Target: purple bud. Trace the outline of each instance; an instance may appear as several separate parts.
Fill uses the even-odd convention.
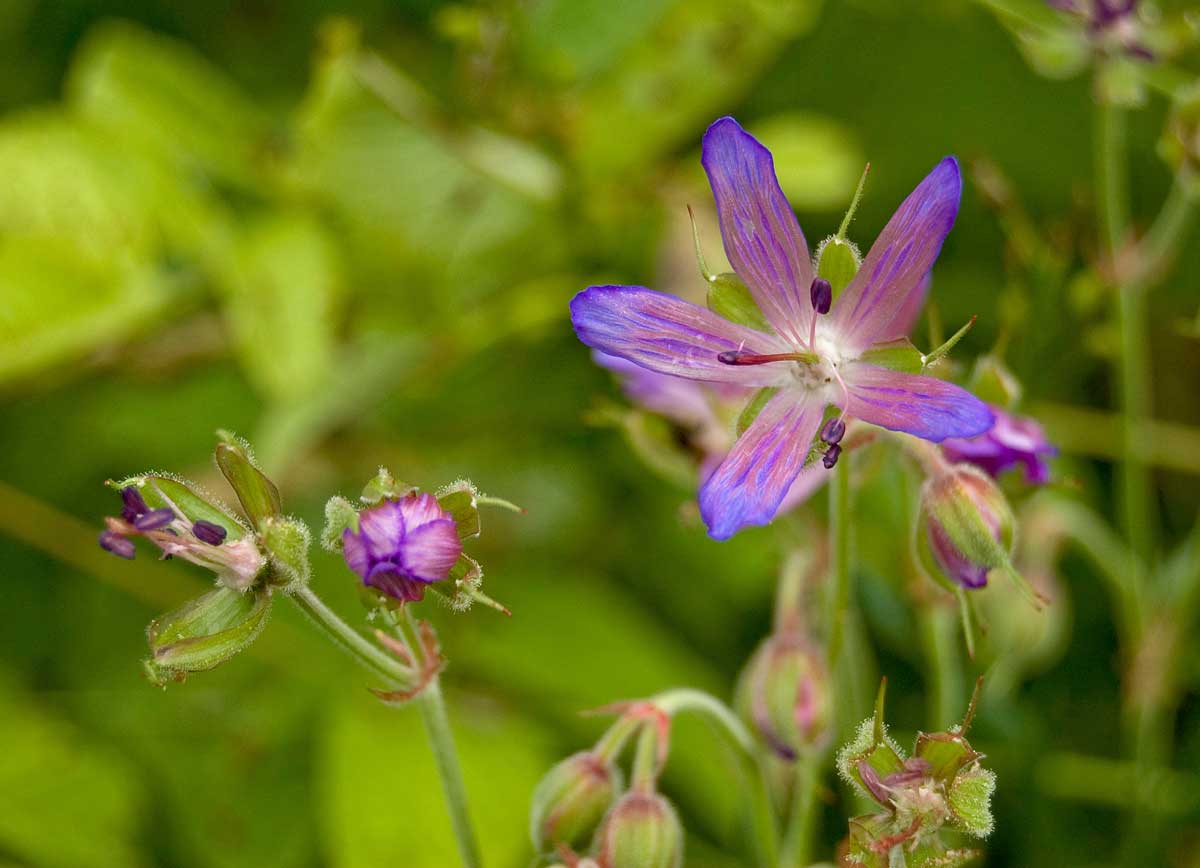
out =
[[[1011,414],[997,406],[990,406],[996,422],[988,432],[971,438],[950,438],[942,442],[943,453],[954,463],[971,463],[995,478],[1012,467],[1023,466],[1026,482],[1036,485],[1045,484],[1051,477],[1046,459],[1057,454],[1057,449],[1047,438],[1041,426],[1032,418]]]
[[[135,547],[132,541],[110,530],[106,530],[99,535],[98,542],[101,548],[119,557],[132,560],[135,556]]]
[[[816,277],[812,282],[810,289],[810,298],[813,308],[817,314],[824,315],[830,311],[833,299],[832,284],[824,278]]]
[[[122,517],[125,521],[132,523],[138,517],[148,512],[149,508],[139,490],[133,486],[127,486],[120,491],[123,502]]]
[[[823,427],[820,437],[821,440],[831,445],[839,443],[844,435],[846,430],[846,426],[844,420],[840,417],[836,417],[828,420]]]
[[[842,452],[842,447],[836,443],[829,446],[822,459],[822,464],[827,469],[832,469],[837,463]]]
[[[138,530],[143,532],[155,530],[162,528],[171,523],[175,517],[173,511],[168,508],[162,508],[149,511],[137,517],[134,521],[134,525]]]
[[[342,532],[343,553],[348,566],[362,578],[365,584],[403,601],[418,601],[424,596],[424,586],[446,579],[462,552],[458,529],[453,517],[428,493],[409,495],[398,500],[384,499],[376,506],[360,511],[357,534],[348,528]]]
[[[227,532],[225,528],[214,523],[204,520],[197,520],[194,524],[192,530],[197,539],[210,545],[219,546],[225,539]]]

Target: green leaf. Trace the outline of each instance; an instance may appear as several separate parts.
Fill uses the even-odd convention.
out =
[[[717,275],[711,280],[707,294],[707,306],[715,313],[730,321],[770,334],[773,330],[745,284],[734,273],[723,273]]]
[[[263,114],[218,67],[212,64],[186,44],[125,23],[110,23],[92,31],[72,66],[68,83],[69,99],[85,117],[152,152],[171,158],[182,168],[200,168],[224,180],[252,189],[260,186],[269,129]]]
[[[229,511],[214,498],[192,483],[177,477],[160,474],[143,474],[115,482],[109,481],[108,485],[118,491],[129,486],[136,486],[151,509],[167,507],[176,509],[192,522],[203,520],[219,525],[227,530],[226,542],[231,542],[242,538],[247,532],[245,526]]]
[[[860,359],[864,362],[904,373],[916,374],[921,372],[923,364],[923,354],[906,338],[901,338],[875,345],[864,353]]]
[[[152,656],[146,663],[147,672],[156,684],[163,685],[169,680],[182,681],[188,673],[212,669],[241,652],[255,640],[266,623],[271,607],[271,591],[265,588],[245,593],[222,587],[216,589],[153,621],[148,628],[148,637]]]
[[[248,442],[222,430],[218,435],[223,440],[216,447],[215,460],[219,469],[237,495],[244,512],[255,529],[259,529],[263,520],[281,515],[281,501],[277,486],[255,465]]]
[[[238,242],[232,269],[220,278],[225,295],[225,308],[239,357],[249,377],[266,395],[283,402],[305,398],[322,386],[331,387],[327,377],[335,362],[335,334],[338,300],[342,293],[342,265],[339,251],[325,229],[313,217],[303,214],[272,215],[249,227]]]

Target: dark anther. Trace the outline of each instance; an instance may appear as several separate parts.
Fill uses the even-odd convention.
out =
[[[167,508],[160,508],[145,513],[136,518],[133,523],[138,530],[143,532],[160,529],[171,523],[174,519],[174,514],[172,510]]]
[[[810,297],[813,308],[818,314],[824,315],[830,311],[833,299],[832,286],[828,280],[819,277],[813,279],[810,289]]]
[[[148,512],[149,508],[137,487],[127,486],[120,491],[123,502],[122,517],[125,521],[132,523],[138,517]]]
[[[106,530],[99,535],[98,541],[101,548],[117,556],[127,559],[133,559],[135,555],[135,547],[132,541],[112,531]]]
[[[832,444],[826,451],[822,459],[823,466],[827,469],[832,469],[837,463],[843,448],[837,444]]]
[[[227,534],[227,530],[223,527],[214,523],[203,520],[199,520],[194,523],[192,530],[195,536],[201,541],[214,546],[219,545],[223,542]]]
[[[719,362],[728,365],[734,365],[738,364],[741,353],[738,351],[725,351],[718,354],[717,358]]]
[[[825,424],[820,435],[820,439],[825,442],[832,445],[839,443],[844,435],[846,428],[845,422],[839,417],[835,417],[828,420]]]

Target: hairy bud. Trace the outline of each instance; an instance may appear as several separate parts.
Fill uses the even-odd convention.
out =
[[[739,683],[737,703],[740,714],[776,754],[789,761],[823,747],[829,736],[831,711],[827,673],[819,651],[797,633],[780,633],[768,637],[757,650],[744,670]]]
[[[675,809],[666,798],[653,791],[634,790],[621,797],[606,819],[600,834],[597,859],[606,868],[680,868],[683,863],[683,830]]]
[[[539,852],[561,845],[572,847],[582,844],[594,833],[622,786],[620,770],[611,762],[593,751],[583,751],[566,758],[553,767],[540,781],[533,793],[530,827],[532,841]]]
[[[957,464],[928,480],[922,493],[917,545],[921,562],[930,576],[950,589],[957,587],[972,589],[985,586],[991,569],[1006,567],[1010,569],[1009,556],[1013,546],[1015,522],[1012,512],[1002,492],[986,474],[971,465]]]

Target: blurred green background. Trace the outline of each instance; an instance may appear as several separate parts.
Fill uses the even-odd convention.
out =
[[[104,479],[167,467],[219,488],[209,457],[218,426],[250,437],[292,511],[318,528],[326,496],[355,493],[380,463],[431,489],[461,476],[529,508],[527,516],[492,515],[472,552],[485,566],[487,590],[516,614],[434,612],[451,663],[445,679],[489,866],[527,866],[527,795],[548,765],[597,736],[604,723],[578,711],[685,683],[728,697],[738,670],[768,626],[779,557],[773,532],[755,529],[724,545],[709,541],[684,505],[690,493],[650,474],[615,430],[587,424],[588,412],[620,395],[572,335],[565,313],[570,295],[593,281],[631,282],[693,295],[699,288],[684,205],[697,209],[710,260],[720,260],[712,205],[698,165],[699,137],[712,118],[731,112],[769,144],[811,244],[835,230],[865,160],[873,171],[853,234],[865,248],[902,198],[943,154],[958,153],[973,177],[1007,175],[1034,230],[1054,252],[1033,281],[1012,250],[1013,208],[999,215],[974,182],[934,274],[933,299],[946,324],[981,317],[957,354],[966,359],[1007,339],[1007,359],[1064,452],[1057,471],[1075,497],[1112,517],[1113,420],[1107,297],[1093,279],[1069,279],[1093,246],[1089,82],[1038,79],[992,16],[957,0],[752,0],[408,2],[116,2],[5,0],[0,9],[0,865],[53,868],[450,866],[455,858],[440,793],[415,711],[383,708],[365,693],[371,678],[329,647],[282,600],[264,637],[237,661],[160,693],[142,679],[146,623],[205,587],[207,577],[181,563],[119,562],[94,546],[101,517],[115,510]],[[978,743],[999,775],[997,825],[985,863],[999,867],[1115,864],[1130,791],[1120,738],[1121,663],[1106,594],[1087,563],[1071,552],[1051,562],[1060,592],[1051,639],[1012,663],[978,718]],[[887,474],[859,492],[860,599],[900,737],[953,722],[931,719],[929,670],[913,611],[903,507]],[[1200,348],[1179,324],[1200,302],[1200,238],[1193,234],[1172,279],[1153,295],[1154,403],[1173,440],[1153,452],[1166,547],[1188,534],[1199,504]],[[680,721],[665,786],[686,816],[690,866],[739,866],[737,765],[706,726]],[[1196,640],[1186,636],[1174,775],[1162,801],[1161,860],[1200,865],[1200,712]],[[1152,106],[1133,118],[1134,217],[1145,223],[1167,191],[1169,174],[1154,152],[1163,112]],[[337,559],[317,552],[315,589],[357,621],[354,581]],[[820,851],[830,855],[852,809],[829,793]]]

